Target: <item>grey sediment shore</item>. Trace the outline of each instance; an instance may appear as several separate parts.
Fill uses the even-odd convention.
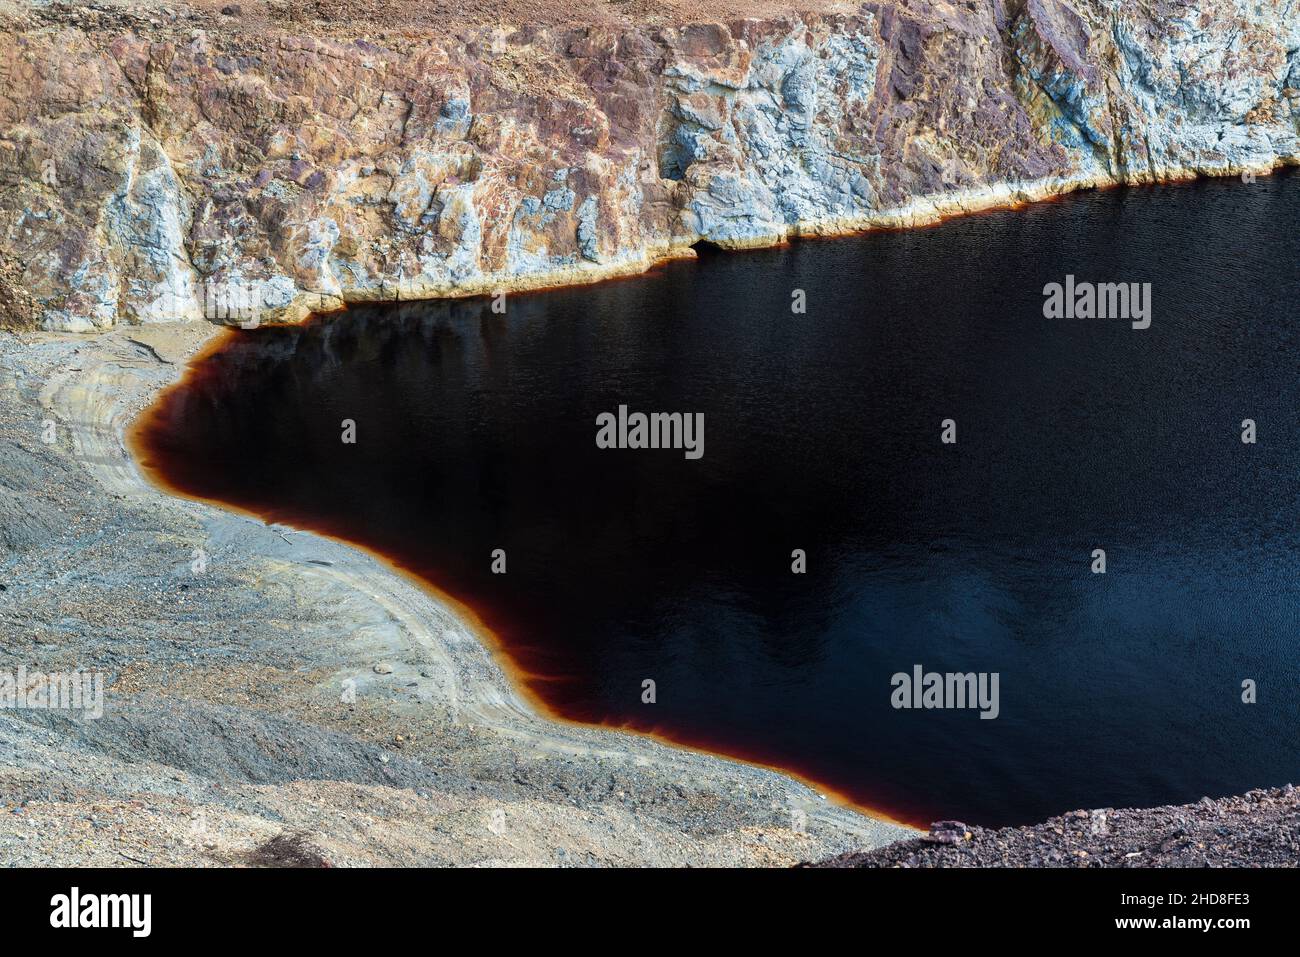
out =
[[[0,539],[6,547],[0,566],[1,669],[105,672],[105,715],[97,720],[52,710],[0,710],[0,861],[20,865],[235,865],[271,862],[283,848],[331,865],[785,865],[885,843],[916,832],[857,813],[778,772],[659,743],[646,736],[548,721],[525,701],[495,658],[454,610],[368,554],[342,543],[168,495],[145,480],[126,447],[129,423],[220,329],[208,325],[180,324],[119,329],[93,338],[53,333],[0,334]],[[206,557],[206,570],[194,573],[196,548]],[[42,441],[52,421],[55,441]]]

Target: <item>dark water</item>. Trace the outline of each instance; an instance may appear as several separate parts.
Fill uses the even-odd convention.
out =
[[[509,298],[507,315],[492,315],[487,300],[356,310],[302,327],[237,333],[169,395],[143,433],[151,462],[179,488],[374,546],[478,610],[550,705],[572,718],[630,725],[797,770],[866,804],[918,821],[1026,822],[1075,807],[1151,805],[1300,780],[1300,444],[1296,374],[1300,351],[1300,176],[1277,176],[1250,186],[1234,181],[1095,193],[922,230],[797,244],[788,249],[705,256],[632,280]],[[1082,280],[1152,282],[1153,322],[1144,332],[1118,320],[1044,320],[1042,287],[1070,272]],[[597,449],[595,417],[622,404],[633,410],[705,413],[705,456],[692,462],[679,451]],[[893,710],[890,677],[918,663],[928,670],[999,673],[1000,717],[982,721],[974,710]],[[957,420],[957,445],[939,442],[944,418]],[[1092,549],[1107,550],[1107,574],[1091,574]],[[489,571],[494,548],[507,550],[507,575]],[[807,315],[790,313],[794,288],[807,291]],[[1241,702],[1242,680],[1258,682],[1258,704]],[[357,422],[357,444],[340,442],[342,419]],[[807,551],[808,573],[791,574],[794,548]],[[1240,441],[1244,418],[1257,421],[1258,443]],[[645,678],[657,682],[657,703],[641,703]]]

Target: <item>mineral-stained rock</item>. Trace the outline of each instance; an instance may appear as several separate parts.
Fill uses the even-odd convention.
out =
[[[970,836],[965,824],[957,821],[940,821],[932,824],[930,830],[921,840],[931,843],[950,845],[959,845]]]
[[[611,26],[473,26],[458,33],[412,30],[378,36],[275,26],[212,29],[47,9],[11,18],[0,37],[0,321],[73,331],[171,319],[278,320],[355,301],[411,299],[517,289],[639,271],[702,240],[731,248],[767,244],[795,235],[927,222],[939,216],[1093,185],[1265,170],[1300,161],[1300,9],[1294,0],[1227,0],[1197,5],[1172,0],[902,0],[864,3],[854,14],[805,13],[712,24]]]

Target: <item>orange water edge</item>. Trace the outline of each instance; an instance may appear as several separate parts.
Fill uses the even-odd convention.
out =
[[[360,550],[447,608],[487,649],[512,686],[531,709],[549,721],[576,728],[609,730],[638,736],[678,750],[710,754],[753,767],[775,772],[797,781],[829,801],[875,819],[907,827],[926,827],[929,823],[899,808],[888,808],[863,803],[794,767],[772,763],[749,751],[731,745],[654,726],[645,728],[628,721],[585,721],[572,718],[559,711],[539,692],[539,686],[568,681],[568,677],[531,672],[517,661],[506,641],[486,624],[477,610],[367,543],[299,520],[283,521],[273,515],[240,504],[195,494],[173,483],[156,462],[147,437],[172,398],[184,392],[196,370],[240,335],[228,328],[219,333],[190,359],[180,380],[164,388],[124,431],[125,444],[144,480],[167,495],[213,507],[269,525],[273,523],[321,537]]]
[[[910,827],[926,827],[929,822],[903,809],[867,805],[791,766],[775,764],[737,746],[658,727],[640,727],[628,721],[583,721],[568,717],[546,700],[537,687],[568,681],[568,677],[530,672],[513,656],[507,642],[486,624],[479,612],[418,573],[366,543],[301,520],[281,521],[270,514],[234,503],[194,494],[171,482],[154,460],[147,439],[170,400],[184,391],[198,368],[240,336],[239,330],[225,328],[191,357],[180,380],[164,388],[125,430],[125,444],[145,480],[164,493],[217,508],[267,524],[276,523],[361,550],[447,608],[479,639],[525,702],[545,719],[570,727],[612,730],[647,738],[667,747],[717,755],[740,763],[786,775],[837,804],[879,820]],[[1185,185],[1211,176],[1189,172],[1158,183],[1105,183],[1083,186],[1041,198],[1009,201],[966,211],[958,210],[915,225],[874,226],[857,230],[795,235],[762,248],[779,248],[814,240],[830,240],[878,232],[896,232],[935,228],[950,221],[1063,200],[1077,192],[1125,187]],[[636,279],[679,261],[697,258],[694,249],[685,246],[654,261],[644,270],[604,277],[593,281],[575,281],[509,292],[511,296],[543,294],[557,289]],[[271,325],[306,325],[334,320],[349,310],[346,305],[339,309],[313,313],[296,323],[267,323]],[[463,298],[489,298],[491,293],[480,293]],[[1299,164],[1279,163],[1276,169]],[[356,303],[361,306],[386,304]]]

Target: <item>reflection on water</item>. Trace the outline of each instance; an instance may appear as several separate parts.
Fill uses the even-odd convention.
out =
[[[673,263],[639,279],[511,297],[503,317],[482,300],[357,309],[298,328],[235,333],[156,408],[143,434],[151,463],[179,488],[374,546],[478,610],[551,706],[573,718],[629,725],[797,770],[862,802],[919,822],[949,816],[981,823],[1028,822],[1069,808],[1170,803],[1296,780],[1300,727],[1297,359],[1300,355],[1300,177],[1278,176],[1251,186],[1230,182],[1106,192],[909,231]],[[1043,286],[1070,274],[1096,282],[1151,282],[1152,324],[1043,318]],[[707,443],[698,461],[675,451],[596,448],[597,415],[629,410],[703,413]],[[892,674],[928,670],[998,673],[998,719],[970,710],[895,710],[890,704]],[[1242,680],[1258,682],[1258,704],[1241,703]],[[1107,574],[1090,573],[1094,548],[1106,549]],[[956,445],[940,443],[941,420],[957,423]],[[1257,421],[1258,443],[1241,443],[1243,419]],[[790,313],[793,289],[806,291],[807,314]],[[356,421],[357,443],[340,442],[341,420]],[[507,574],[492,574],[491,552],[506,552]],[[806,553],[807,573],[791,573],[793,550]],[[655,681],[656,703],[642,702],[644,680]]]

